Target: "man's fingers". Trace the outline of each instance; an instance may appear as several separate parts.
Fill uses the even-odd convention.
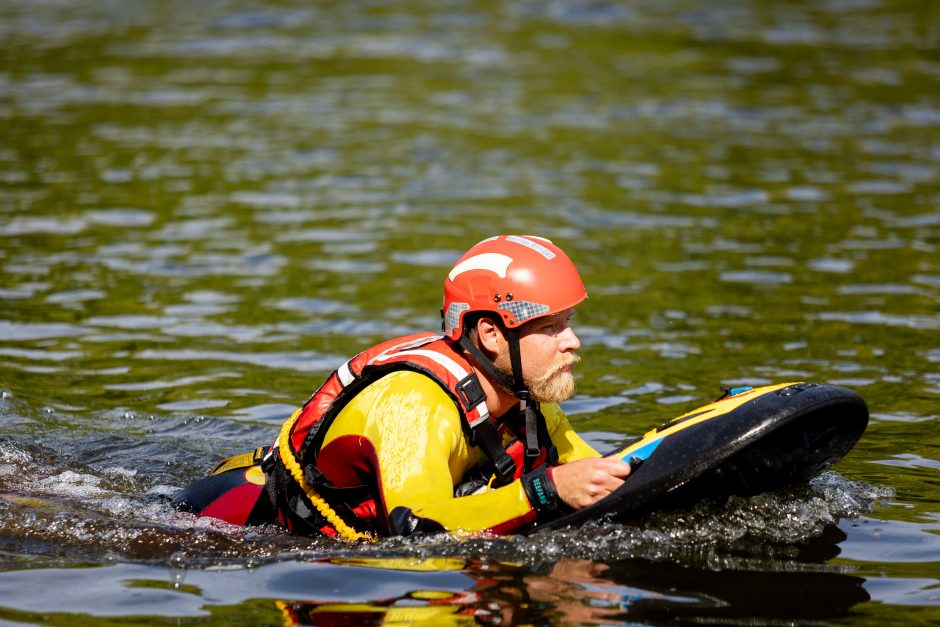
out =
[[[594,481],[600,492],[604,495],[614,491],[624,483],[624,479],[630,474],[630,465],[618,460],[603,460],[603,463],[598,466],[595,470]]]
[[[619,459],[613,458],[605,458],[604,460],[607,471],[609,474],[622,479],[626,478],[631,473],[631,466],[627,463]]]
[[[576,509],[590,505],[619,488],[630,473],[630,465],[618,458],[587,458],[559,466],[554,469],[555,486],[562,500]]]

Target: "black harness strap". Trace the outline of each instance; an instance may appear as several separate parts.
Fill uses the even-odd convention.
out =
[[[526,469],[530,470],[539,456],[541,448],[543,445],[547,452],[547,463],[552,464],[557,463],[557,450],[551,440],[539,403],[533,400],[525,384],[523,374],[518,329],[508,329],[507,333],[509,340],[510,358],[515,384],[513,391],[516,397],[520,399],[520,410],[524,411]]]
[[[513,479],[516,468],[515,462],[502,445],[502,439],[494,421],[487,415],[475,425],[470,425],[470,444],[480,446],[488,458],[493,464],[500,483],[508,483]],[[471,373],[457,384],[456,391],[467,413],[486,401],[486,395],[475,373]]]
[[[471,445],[475,444],[480,446],[488,458],[494,465],[496,473],[501,484],[509,483],[513,480],[516,469],[516,464],[503,446],[501,437],[495,423],[488,418],[471,430]]]
[[[522,372],[522,363],[518,329],[506,329],[510,353],[511,377],[498,369],[495,365],[466,335],[462,335],[459,341],[460,345],[469,352],[479,366],[498,382],[504,388],[511,391],[520,401],[519,410],[524,413],[525,436],[525,463],[527,470],[535,463],[543,446],[547,452],[547,462],[552,465],[557,464],[558,457],[557,450],[550,438],[544,416],[540,410],[539,403],[531,399],[530,393],[525,384]],[[487,448],[494,449],[498,447],[505,454],[497,433],[495,438],[496,442],[483,445],[483,438],[491,438],[495,436],[481,436],[479,440],[481,446],[496,466],[498,473],[501,466],[510,469],[509,462],[514,471],[514,462],[510,459],[501,463],[491,455]]]
[[[508,338],[513,385],[512,392],[520,401],[520,410],[524,412],[525,428],[525,454],[527,467],[540,455],[540,445],[538,412],[538,403],[532,400],[523,378],[522,363],[518,329],[507,329],[506,334]]]
[[[493,464],[500,483],[508,483],[513,479],[516,469],[515,462],[503,446],[501,437],[495,423],[492,419],[488,418],[479,424],[471,427],[471,445],[479,445],[489,459]],[[517,387],[515,381],[497,368],[493,362],[464,334],[459,340],[459,344],[474,358],[475,362],[504,388],[514,391]],[[485,400],[485,393],[479,401]]]
[[[538,407],[536,410],[538,423],[537,431],[542,445],[545,447],[547,454],[546,464],[553,466],[558,464],[558,453],[557,448],[552,441],[548,429],[544,415]]]

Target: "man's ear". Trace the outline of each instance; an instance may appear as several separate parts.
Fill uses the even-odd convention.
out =
[[[502,331],[497,323],[488,317],[484,316],[477,321],[477,330],[480,347],[485,351],[492,354],[498,354],[505,341]]]

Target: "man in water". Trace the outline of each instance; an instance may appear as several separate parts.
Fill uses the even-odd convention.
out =
[[[576,268],[566,254],[548,239],[530,236],[499,236],[477,243],[456,263],[444,283],[443,335],[420,334],[388,341],[361,353],[335,371],[305,405],[290,417],[262,465],[280,523],[299,533],[356,534],[354,530],[385,535],[444,530],[506,534],[568,511],[589,506],[621,486],[631,467],[621,460],[602,457],[574,432],[558,405],[575,391],[571,368],[577,363],[580,342],[570,324],[576,306],[588,296]]]
[[[444,283],[443,335],[427,333],[392,339],[364,351],[335,370],[311,398],[286,421],[274,446],[222,462],[210,476],[184,490],[173,502],[180,509],[242,525],[276,522],[297,533],[339,535],[349,539],[445,530],[507,534],[592,504],[618,488],[630,472],[630,465],[616,458],[603,458],[573,431],[558,404],[574,392],[573,370],[580,342],[570,325],[575,307],[588,296],[577,269],[565,253],[546,238],[512,235],[489,238],[472,247],[450,271]]]

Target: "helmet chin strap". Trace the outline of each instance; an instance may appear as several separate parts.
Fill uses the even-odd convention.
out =
[[[516,388],[515,376],[510,376],[499,370],[493,362],[464,334],[459,338],[459,344],[471,354],[477,364],[492,378],[502,387],[513,392]]]
[[[544,418],[540,420],[539,403],[533,400],[523,378],[521,353],[518,329],[508,327],[505,332],[508,341],[512,375],[508,376],[497,367],[466,335],[462,335],[459,342],[474,358],[478,365],[497,381],[501,386],[510,391],[520,402],[519,409],[524,413],[526,441],[525,454],[528,462],[536,459],[540,453],[539,436],[541,429],[539,424]]]
[[[539,436],[539,419],[541,415],[539,411],[539,403],[533,400],[523,378],[521,353],[518,329],[513,328],[507,330],[511,366],[513,374],[513,379],[516,385],[512,390],[514,395],[520,400],[520,408],[524,413],[526,441],[525,455],[527,460],[527,465],[535,460],[540,455]]]

